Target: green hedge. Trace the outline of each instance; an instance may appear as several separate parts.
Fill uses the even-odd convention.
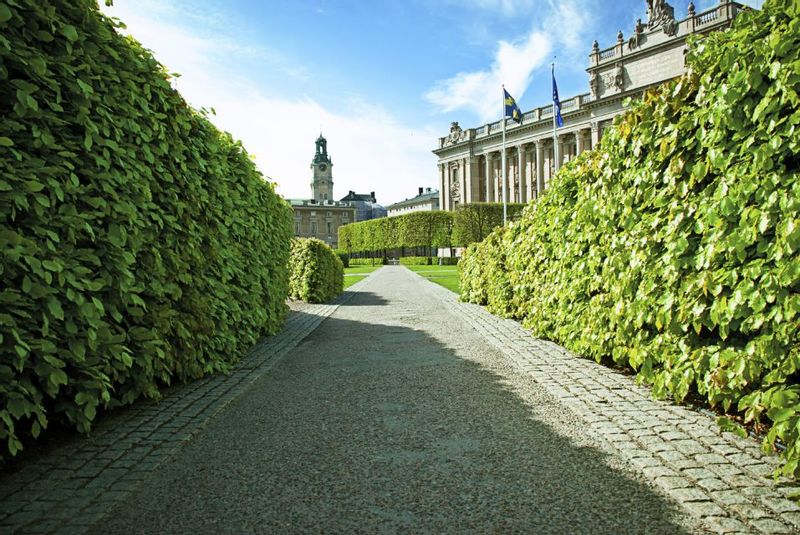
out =
[[[347,252],[339,250],[340,249],[335,249],[334,251],[342,262],[344,268],[350,267],[349,266],[349,261],[350,263],[349,255]]]
[[[416,212],[395,217],[382,218],[355,223],[339,227],[338,239],[340,248],[350,253],[364,253],[381,252],[392,249],[398,249],[424,247],[429,249],[441,247],[450,247],[453,216],[451,212],[435,211]]]
[[[435,258],[423,256],[407,256],[399,258],[399,263],[402,265],[431,265],[436,262]]]
[[[414,256],[408,256],[399,258],[399,263],[402,265],[458,265],[459,261],[459,257],[436,257]]]
[[[346,225],[339,227],[339,245],[342,250],[351,253],[366,253],[396,250],[402,255],[405,249],[424,248],[428,250],[456,246],[465,246],[482,240],[494,229],[503,224],[503,205],[499,203],[474,203],[459,207],[455,212],[435,211],[411,213],[395,217],[377,219]],[[517,203],[507,204],[507,213],[510,220],[519,217],[525,205]]]
[[[314,238],[299,238],[292,241],[289,269],[289,293],[290,297],[313,303],[324,303],[341,294],[343,289],[344,266],[338,255],[326,243]]]
[[[50,420],[59,419],[87,433],[98,409],[128,404],[141,396],[158,398],[160,386],[228,369],[261,336],[279,331],[286,316],[291,210],[256,169],[241,145],[191,108],[170,85],[170,75],[141,45],[116,33],[114,23],[99,13],[95,0],[17,1],[0,4],[0,309],[0,455],[18,453],[24,440],[37,437]]]
[[[503,203],[472,203],[458,206],[453,216],[452,243],[459,246],[464,246],[483,241],[494,229],[503,225]],[[518,219],[526,205],[521,203],[508,203],[506,211],[508,220]]]
[[[800,178],[800,94],[800,31],[798,2],[766,1],[762,12],[750,10],[740,14],[731,30],[712,34],[690,44],[688,75],[649,93],[604,136],[599,150],[584,154],[559,172],[548,191],[523,213],[521,220],[469,249],[462,265],[462,297],[486,305],[495,312],[522,319],[536,336],[554,339],[576,353],[626,364],[637,370],[639,379],[653,385],[655,394],[681,401],[692,391],[748,422],[766,425],[765,450],[772,450],[778,438],[787,446],[783,474],[800,475],[800,338]],[[727,416],[719,421],[726,428],[738,429]]]
[[[366,266],[383,265],[386,259],[384,258],[350,258],[349,263],[350,266]]]

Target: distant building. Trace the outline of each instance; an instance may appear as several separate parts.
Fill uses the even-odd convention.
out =
[[[396,216],[417,211],[428,211],[439,210],[439,191],[420,187],[417,196],[391,205],[387,208],[389,217]]]
[[[374,190],[368,194],[358,194],[351,190],[346,197],[340,199],[340,202],[347,202],[353,204],[356,210],[356,217],[356,222],[386,217],[388,211],[377,202]]]
[[[627,97],[639,98],[645,90],[681,75],[686,71],[684,60],[687,38],[727,28],[745,6],[730,0],[720,0],[704,12],[696,13],[693,3],[689,3],[686,18],[677,18],[673,8],[665,1],[647,1],[647,22],[637,21],[627,40],[620,31],[613,46],[601,49],[596,40],[589,55],[588,84],[590,92],[560,99],[560,110],[564,123],[554,140],[552,103],[524,112],[521,124],[505,119],[507,129],[505,146],[502,120],[462,130],[457,122],[452,122],[449,134],[438,139],[438,146],[432,151],[437,155],[441,209],[454,211],[458,205],[479,202],[501,202],[505,188],[509,202],[529,202],[545,191],[559,167],[582,152],[596,147],[604,131],[617,115],[625,112],[624,102]],[[506,187],[503,187],[502,153],[505,149]]]
[[[298,237],[312,237],[320,239],[332,247],[336,248],[338,244],[338,230],[339,226],[354,222],[356,217],[356,210],[353,204],[346,202],[338,202],[333,200],[332,161],[327,152],[327,141],[321,134],[316,141],[316,151],[311,163],[312,175],[312,199],[288,199],[294,210],[294,235]]]

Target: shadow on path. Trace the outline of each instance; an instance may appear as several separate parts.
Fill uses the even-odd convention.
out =
[[[387,305],[388,301],[382,297],[372,292],[358,291],[356,299],[349,299],[344,301],[340,306],[346,307],[361,306],[380,306]]]
[[[461,533],[468,532],[531,533],[680,533],[684,528],[673,520],[676,513],[663,497],[625,472],[609,467],[605,453],[566,436],[564,427],[557,431],[558,419],[539,411],[535,403],[553,403],[532,384],[525,401],[504,378],[418,329],[337,318],[337,314],[325,321],[270,372],[263,376],[137,490],[132,497],[95,526],[96,533],[262,533],[329,532],[348,533],[405,532]],[[385,299],[370,293],[359,293],[344,307],[378,304]]]

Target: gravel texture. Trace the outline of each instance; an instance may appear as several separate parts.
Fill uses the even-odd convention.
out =
[[[96,533],[615,533],[695,533],[703,529],[689,512],[626,460],[576,414],[490,344],[471,325],[442,305],[437,288],[402,267],[384,267],[358,285],[358,290],[269,371],[254,382],[96,525]]]
[[[534,338],[516,322],[495,317],[479,306],[458,302],[454,294],[400,267],[386,267],[357,283],[333,303],[318,305],[291,302],[293,312],[280,334],[260,341],[231,373],[169,388],[160,402],[141,402],[103,417],[89,436],[50,432],[0,473],[0,533],[446,533],[451,532],[538,533],[800,533],[800,506],[789,497],[798,493],[798,484],[769,478],[778,460],[762,454],[757,441],[721,432],[709,415],[654,399],[630,376],[577,357],[556,344]]]

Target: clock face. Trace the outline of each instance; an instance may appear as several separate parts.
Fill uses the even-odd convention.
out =
[[[318,167],[320,171],[325,171],[327,167],[325,164],[320,164]]]

